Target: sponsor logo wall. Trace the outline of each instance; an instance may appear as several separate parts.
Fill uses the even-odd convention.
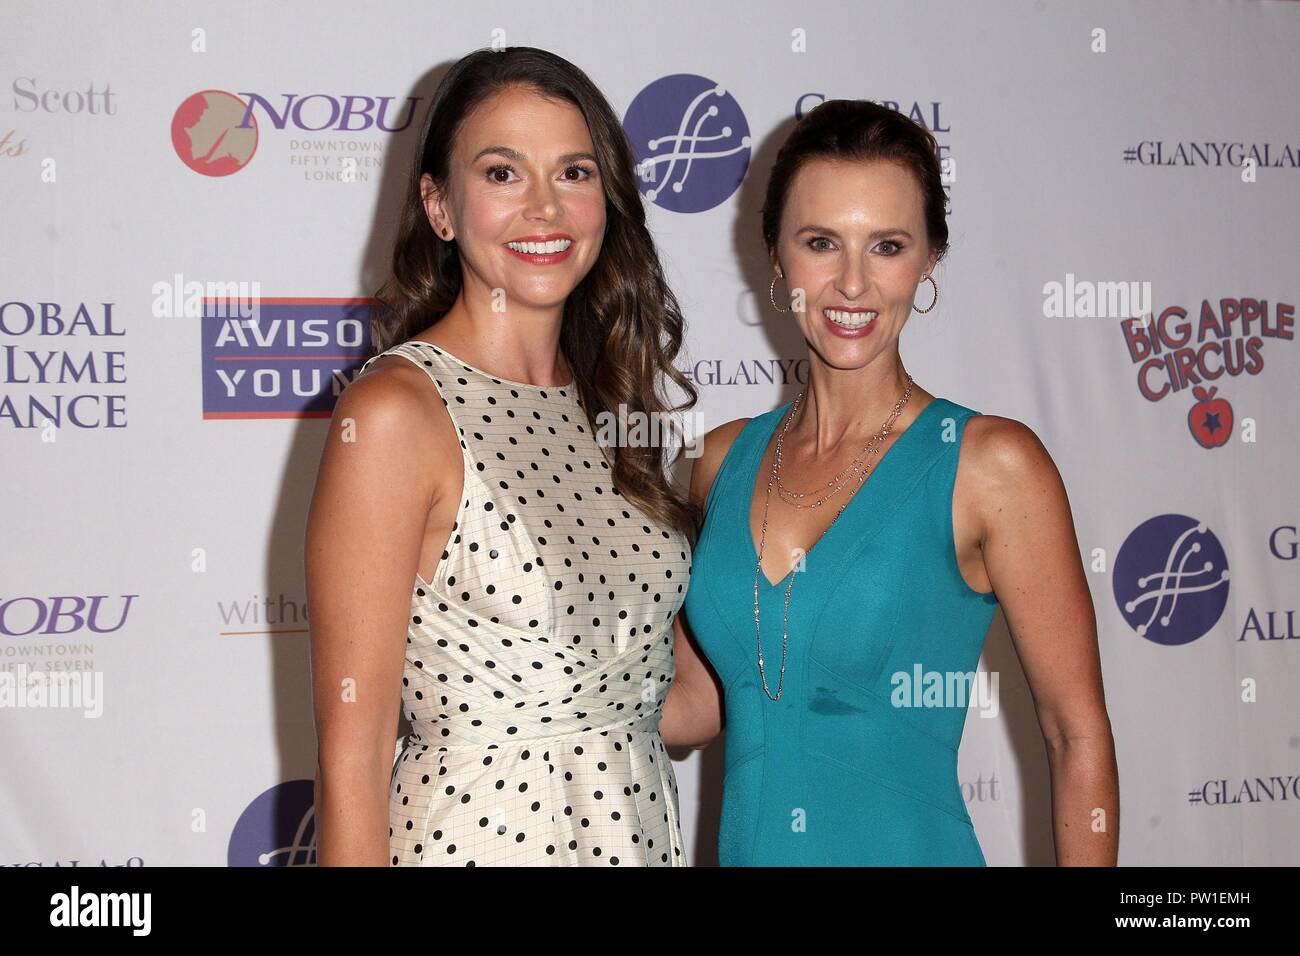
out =
[[[1300,70],[1294,58],[1300,3],[1106,5],[1091,19],[1061,5],[878,2],[862,6],[754,3],[615,5],[580,0],[563,20],[538,5],[398,3],[378,18],[331,0],[311,9],[164,6],[149,10],[62,2],[10,4],[0,79],[0,190],[6,234],[0,258],[0,454],[12,481],[0,515],[0,765],[0,851],[8,866],[307,865],[315,862],[312,781],[315,763],[302,540],[321,445],[336,399],[372,352],[368,328],[409,160],[438,77],[458,56],[493,42],[547,47],[581,65],[613,103],[631,142],[651,226],[689,325],[678,367],[698,388],[704,426],[761,413],[793,398],[809,379],[806,346],[788,318],[771,310],[758,210],[777,147],[798,117],[828,98],[868,98],[900,111],[935,134],[950,208],[951,252],[937,271],[938,309],[911,316],[900,347],[908,370],[934,394],[1030,425],[1053,455],[1068,489],[1096,616],[1122,784],[1121,865],[1300,864],[1300,350],[1293,339],[1300,278]],[[981,663],[1000,699],[983,720],[971,710],[958,762],[961,790],[990,865],[1052,863],[1047,759],[1005,618],[998,612]],[[689,861],[712,864],[724,758],[721,745],[676,760]]]

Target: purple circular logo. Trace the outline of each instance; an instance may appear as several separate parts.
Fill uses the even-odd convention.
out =
[[[271,787],[252,801],[240,816],[232,831],[228,849],[228,865],[232,867],[311,866],[316,864],[316,846],[314,820],[314,780],[293,780]]]
[[[1184,515],[1168,514],[1151,518],[1137,527],[1124,542],[1115,560],[1112,577],[1114,595],[1122,616],[1139,635],[1161,645],[1182,645],[1202,637],[1217,623],[1226,605],[1229,587],[1229,570],[1225,552],[1217,537],[1201,522]]]
[[[631,103],[623,122],[635,156],[643,195],[659,206],[677,212],[693,213],[708,210],[727,200],[741,184],[750,160],[751,140],[748,123],[738,103],[722,86],[707,78],[691,74],[675,74],[658,79],[643,89]]]

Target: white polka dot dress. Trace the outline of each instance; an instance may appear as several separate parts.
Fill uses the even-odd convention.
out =
[[[464,466],[460,513],[432,580],[414,582],[402,686],[403,709],[413,729],[394,765],[390,791],[390,862],[395,866],[685,866],[674,773],[657,726],[674,672],[672,620],[683,603],[690,572],[689,544],[678,531],[662,529],[617,492],[574,387],[542,387],[500,379],[465,364],[439,347],[413,340],[387,350],[421,366],[433,380],[459,434]]]

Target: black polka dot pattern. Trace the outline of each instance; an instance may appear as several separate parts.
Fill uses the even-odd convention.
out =
[[[657,525],[618,493],[574,387],[543,387],[496,378],[427,343],[412,340],[381,353],[401,355],[424,369],[437,387],[461,441],[464,485],[459,515],[431,581],[415,578],[402,689],[403,709],[413,729],[394,767],[390,790],[390,861],[397,866],[535,865],[552,866],[685,866],[674,773],[657,726],[674,672],[672,623],[690,579],[690,553],[685,537]]]

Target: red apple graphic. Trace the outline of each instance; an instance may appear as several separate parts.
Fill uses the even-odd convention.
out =
[[[1209,448],[1222,446],[1228,441],[1233,429],[1233,414],[1231,405],[1226,399],[1214,397],[1217,391],[1216,387],[1193,386],[1193,393],[1198,400],[1189,411],[1188,418],[1189,429],[1196,440],[1202,447]]]

